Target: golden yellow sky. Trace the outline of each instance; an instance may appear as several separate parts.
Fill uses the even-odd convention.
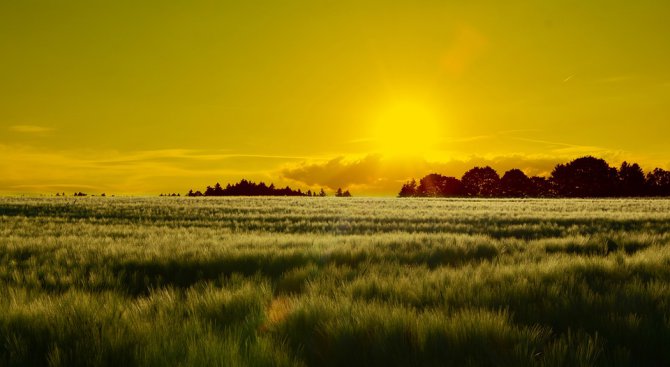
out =
[[[84,191],[91,193],[144,194],[202,189],[205,185],[248,178],[303,188],[350,188],[354,194],[395,194],[403,181],[435,171],[457,176],[474,165],[490,164],[500,172],[516,166],[531,174],[547,174],[555,163],[587,154],[600,156],[617,166],[625,159],[638,161],[645,170],[670,166],[670,1],[369,1],[365,0],[223,1],[23,1],[0,1],[0,193],[38,193]]]

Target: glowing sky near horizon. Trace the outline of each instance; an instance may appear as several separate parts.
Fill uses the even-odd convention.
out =
[[[632,159],[648,170],[657,166],[670,169],[670,21],[670,3],[659,1],[384,1],[368,0],[314,1],[26,1],[1,1],[0,7],[0,193],[81,191],[144,194],[181,191],[246,178],[303,188],[344,186],[359,194],[394,194],[404,180],[436,171],[459,177],[468,166],[490,164],[501,172],[516,165],[530,174],[547,174],[555,163],[588,154],[604,157],[613,165]]]

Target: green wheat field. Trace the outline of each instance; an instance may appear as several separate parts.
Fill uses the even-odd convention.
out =
[[[353,198],[84,198],[0,198],[0,366],[670,366],[670,200],[634,199],[573,200],[563,199],[512,200]]]

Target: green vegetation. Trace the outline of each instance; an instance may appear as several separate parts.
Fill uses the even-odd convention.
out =
[[[640,199],[581,200],[555,199],[503,200],[284,198],[4,198],[0,199],[0,366],[205,366],[209,365],[366,366],[448,365],[453,366],[654,366],[670,364],[670,200]]]

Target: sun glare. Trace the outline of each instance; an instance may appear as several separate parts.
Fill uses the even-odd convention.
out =
[[[381,153],[397,156],[408,156],[423,155],[436,149],[440,135],[440,122],[436,111],[429,106],[415,101],[397,101],[383,108],[375,118],[372,134],[376,147]]]

